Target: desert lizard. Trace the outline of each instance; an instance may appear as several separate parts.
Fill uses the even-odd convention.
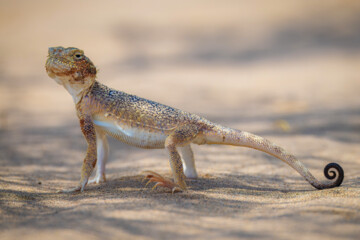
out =
[[[74,188],[61,191],[66,192],[83,191],[87,183],[98,183],[106,180],[105,175],[105,166],[109,150],[107,139],[107,135],[114,137],[118,140],[137,147],[146,148],[165,148],[168,153],[174,181],[167,179],[156,173],[148,171],[146,175],[150,182],[156,182],[155,186],[162,186],[174,191],[182,191],[187,189],[185,178],[194,178],[198,176],[195,166],[193,153],[190,144],[222,144],[249,147],[262,151],[282,160],[293,168],[313,186],[318,189],[332,188],[340,185],[344,177],[343,169],[337,163],[329,163],[324,170],[325,177],[333,181],[323,182],[318,181],[301,162],[282,148],[259,136],[246,132],[222,126],[199,116],[152,101],[109,88],[96,80],[97,69],[89,58],[85,56],[82,50],[75,48],[54,47],[49,49],[46,67],[47,74],[70,93],[74,101],[82,132],[88,144],[86,155],[82,166],[80,183]],[[96,165],[97,169],[95,179],[88,180]]]

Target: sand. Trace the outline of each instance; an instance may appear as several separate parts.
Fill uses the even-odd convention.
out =
[[[360,81],[359,77],[360,55],[360,5],[354,1],[289,1],[252,1],[248,3],[237,1],[200,2],[186,1],[171,3],[164,1],[106,1],[100,2],[74,1],[1,1],[0,9],[0,239],[299,239],[360,239]],[[251,149],[226,146],[193,146],[200,178],[188,181],[189,191],[172,194],[163,189],[153,190],[142,181],[141,171],[150,170],[172,177],[165,150],[143,150],[110,139],[110,157],[107,167],[107,182],[99,185],[89,185],[82,194],[57,194],[57,190],[74,186],[78,181],[86,144],[79,128],[72,100],[67,92],[46,75],[44,67],[48,47],[57,45],[81,47],[99,69],[98,80],[109,86],[204,116],[215,122],[261,135],[279,144],[297,156],[317,178],[324,180],[323,169],[328,162],[337,162],[344,168],[345,178],[342,187],[319,191],[313,188],[296,172],[278,159]]]

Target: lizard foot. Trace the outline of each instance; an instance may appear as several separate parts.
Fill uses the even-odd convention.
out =
[[[70,193],[79,192],[83,192],[85,187],[86,186],[88,181],[86,180],[88,179],[81,181],[79,185],[77,187],[68,189],[65,189],[57,191],[57,193]]]
[[[159,186],[170,189],[173,192],[171,193],[177,192],[181,192],[182,190],[180,186],[169,179],[167,179],[156,173],[152,171],[146,171],[142,173],[145,175],[144,181],[145,179],[149,179],[145,186],[152,182],[153,182],[157,183],[154,185],[152,189],[154,189]]]
[[[94,183],[97,184],[101,183],[106,182],[106,178],[105,175],[96,175],[94,178],[88,181],[88,184]]]

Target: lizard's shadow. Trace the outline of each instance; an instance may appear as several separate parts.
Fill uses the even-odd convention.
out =
[[[282,177],[264,175],[260,176],[225,174],[220,175],[222,176],[201,176],[196,179],[187,179],[188,190],[183,193],[175,193],[178,194],[195,194],[200,191],[203,194],[207,192],[218,192],[247,195],[257,195],[260,193],[264,194],[267,192],[280,192],[284,193],[291,192],[303,192],[312,191],[311,186],[306,182],[302,182],[301,177],[292,177],[286,180]],[[92,184],[88,185],[86,191],[91,192],[95,194],[96,192],[103,193],[119,194],[120,195],[125,192],[131,195],[138,195],[138,191],[154,196],[170,193],[169,189],[164,189],[160,187],[154,190],[151,189],[154,184],[148,184],[146,187],[146,181],[142,175],[137,175],[133,176],[126,176],[118,178],[111,178],[106,181],[108,182],[97,185]],[[171,175],[164,174],[168,179]]]

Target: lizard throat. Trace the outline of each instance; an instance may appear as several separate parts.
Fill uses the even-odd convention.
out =
[[[56,76],[54,79],[57,83],[61,84],[69,93],[72,97],[75,104],[79,103],[84,95],[87,93],[95,81],[93,77],[87,77],[85,78],[81,81],[74,81],[72,77],[60,77]]]

